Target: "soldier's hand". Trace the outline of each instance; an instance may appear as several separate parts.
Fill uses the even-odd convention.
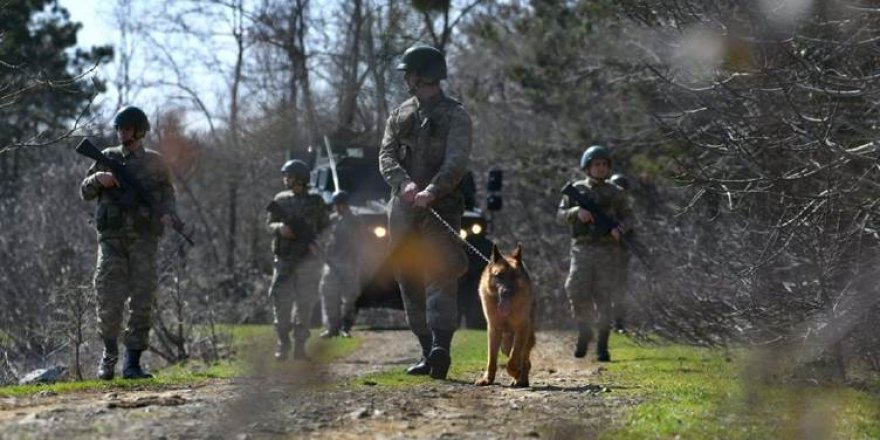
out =
[[[406,203],[410,204],[414,203],[415,197],[418,192],[418,185],[414,182],[408,182],[404,187],[401,194],[401,199]]]
[[[436,197],[432,192],[426,190],[419,192],[415,195],[414,203],[417,207],[426,208],[432,203],[433,203]]]
[[[113,174],[109,172],[96,172],[95,176],[99,183],[105,188],[110,188],[118,186],[118,182]]]
[[[284,238],[291,239],[295,239],[296,237],[295,233],[294,232],[289,226],[285,225],[283,225],[280,229],[280,235]]]
[[[615,227],[610,230],[610,233],[613,238],[618,242],[620,241],[621,235],[620,229],[619,227]]]
[[[174,221],[173,217],[169,214],[164,214],[160,219],[161,222],[164,226],[169,227],[173,227],[174,223]]]
[[[585,223],[592,223],[594,220],[592,214],[588,210],[581,208],[579,208],[577,215],[578,219],[582,222]]]
[[[310,243],[309,246],[309,250],[311,255],[314,256],[319,256],[320,254],[320,250],[316,244],[314,243]]]

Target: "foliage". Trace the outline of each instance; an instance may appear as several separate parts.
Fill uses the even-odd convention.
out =
[[[104,91],[104,84],[99,80],[89,82],[83,81],[82,75],[99,64],[108,62],[113,54],[111,47],[96,47],[86,50],[76,48],[76,35],[82,25],[69,21],[69,13],[55,0],[19,0],[4,2],[0,8],[0,28],[4,31],[0,43],[0,103],[0,150],[19,143],[31,143],[66,130],[69,122],[89,113],[88,106],[95,94]],[[4,176],[10,176],[4,166]],[[10,165],[4,160],[2,164]]]

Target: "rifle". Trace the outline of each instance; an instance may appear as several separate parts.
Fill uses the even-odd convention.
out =
[[[295,237],[293,242],[302,248],[299,256],[303,256],[308,251],[309,245],[316,241],[317,235],[313,228],[302,219],[294,216],[289,216],[277,201],[273,200],[267,205],[266,210],[273,216],[280,219],[284,224],[294,231]]]
[[[617,228],[620,224],[607,215],[591,198],[578,190],[572,183],[568,183],[561,191],[563,195],[567,196],[581,208],[587,210],[592,214],[597,233],[601,235],[609,234],[612,229]],[[647,249],[633,237],[620,231],[620,243],[631,252],[651,271],[652,267]]]
[[[328,257],[325,251],[317,242],[318,236],[308,224],[301,219],[291,216],[287,216],[280,204],[273,200],[267,205],[266,210],[279,219],[287,226],[294,231],[295,235],[294,242],[304,248],[298,256],[306,255],[309,250],[309,245],[314,244],[317,250],[319,258],[336,272],[340,272],[340,268]]]
[[[185,223],[173,212],[169,212],[161,211],[152,196],[141,183],[130,175],[126,169],[124,164],[116,160],[105,155],[87,139],[85,137],[74,150],[79,154],[85,156],[108,168],[124,191],[123,199],[137,198],[151,210],[155,214],[159,216],[166,214],[170,215],[172,222],[172,228],[191,245],[195,244],[191,237],[184,232]]]

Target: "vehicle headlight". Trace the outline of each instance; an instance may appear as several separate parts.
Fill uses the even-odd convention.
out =
[[[387,234],[387,230],[385,227],[381,226],[376,226],[372,231],[375,236],[379,238],[384,238]]]
[[[482,226],[480,224],[476,223],[471,226],[470,231],[475,235],[479,235],[483,230]]]
[[[464,229],[460,229],[459,235],[462,239],[466,239],[468,235],[467,231]]]

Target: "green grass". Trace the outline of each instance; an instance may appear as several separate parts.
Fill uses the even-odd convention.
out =
[[[611,343],[614,362],[602,366],[608,369],[594,379],[596,383],[609,386],[613,392],[600,394],[601,398],[622,398],[640,403],[624,409],[618,424],[603,434],[602,438],[613,439],[675,438],[690,439],[708,439],[803,438],[824,428],[829,434],[818,438],[863,439],[880,438],[880,395],[843,387],[786,387],[779,385],[755,384],[748,372],[745,352],[725,353],[721,351],[678,345],[637,345],[628,338],[614,334]],[[484,368],[486,336],[484,331],[461,330],[456,333],[453,343],[453,363],[449,379],[470,384]],[[433,380],[424,376],[407,376],[400,366],[391,370],[354,379],[343,386],[407,387],[428,384]]]
[[[711,438],[742,439],[767,438],[802,438],[820,433],[819,438],[880,438],[880,395],[841,386],[790,386],[771,381],[764,381],[745,351],[725,354],[721,351],[677,345],[639,346],[627,338],[614,335],[611,344],[614,362],[608,365],[602,380],[618,385],[617,394],[643,400],[640,404],[627,411],[624,419],[617,428],[603,434],[603,438],[615,439],[666,438],[698,439]]]
[[[91,380],[62,382],[46,385],[29,385],[0,387],[0,398],[25,396],[44,391],[59,393],[95,391],[105,392],[130,389],[161,389],[193,385],[216,379],[222,379],[282,371],[286,370],[291,360],[284,363],[277,363],[272,360],[275,341],[274,331],[271,326],[262,325],[220,326],[217,330],[230,336],[235,357],[209,365],[196,361],[173,365],[154,372],[156,378],[144,380],[128,380],[118,377],[111,381]],[[328,362],[334,359],[346,356],[359,346],[360,340],[356,336],[348,339],[336,338],[325,340],[317,338],[317,330],[312,330],[313,337],[308,341],[307,350],[315,362]]]
[[[449,372],[448,379],[472,383],[485,367],[486,357],[486,332],[481,330],[460,330],[455,333],[452,346],[453,363]],[[374,385],[396,387],[403,387],[427,383],[433,380],[426,376],[411,376],[404,373],[405,367],[397,367],[393,370],[365,375],[346,384],[352,386]],[[413,336],[410,341],[402,342],[411,344],[415,347],[418,343]],[[501,357],[503,363],[503,355]]]

